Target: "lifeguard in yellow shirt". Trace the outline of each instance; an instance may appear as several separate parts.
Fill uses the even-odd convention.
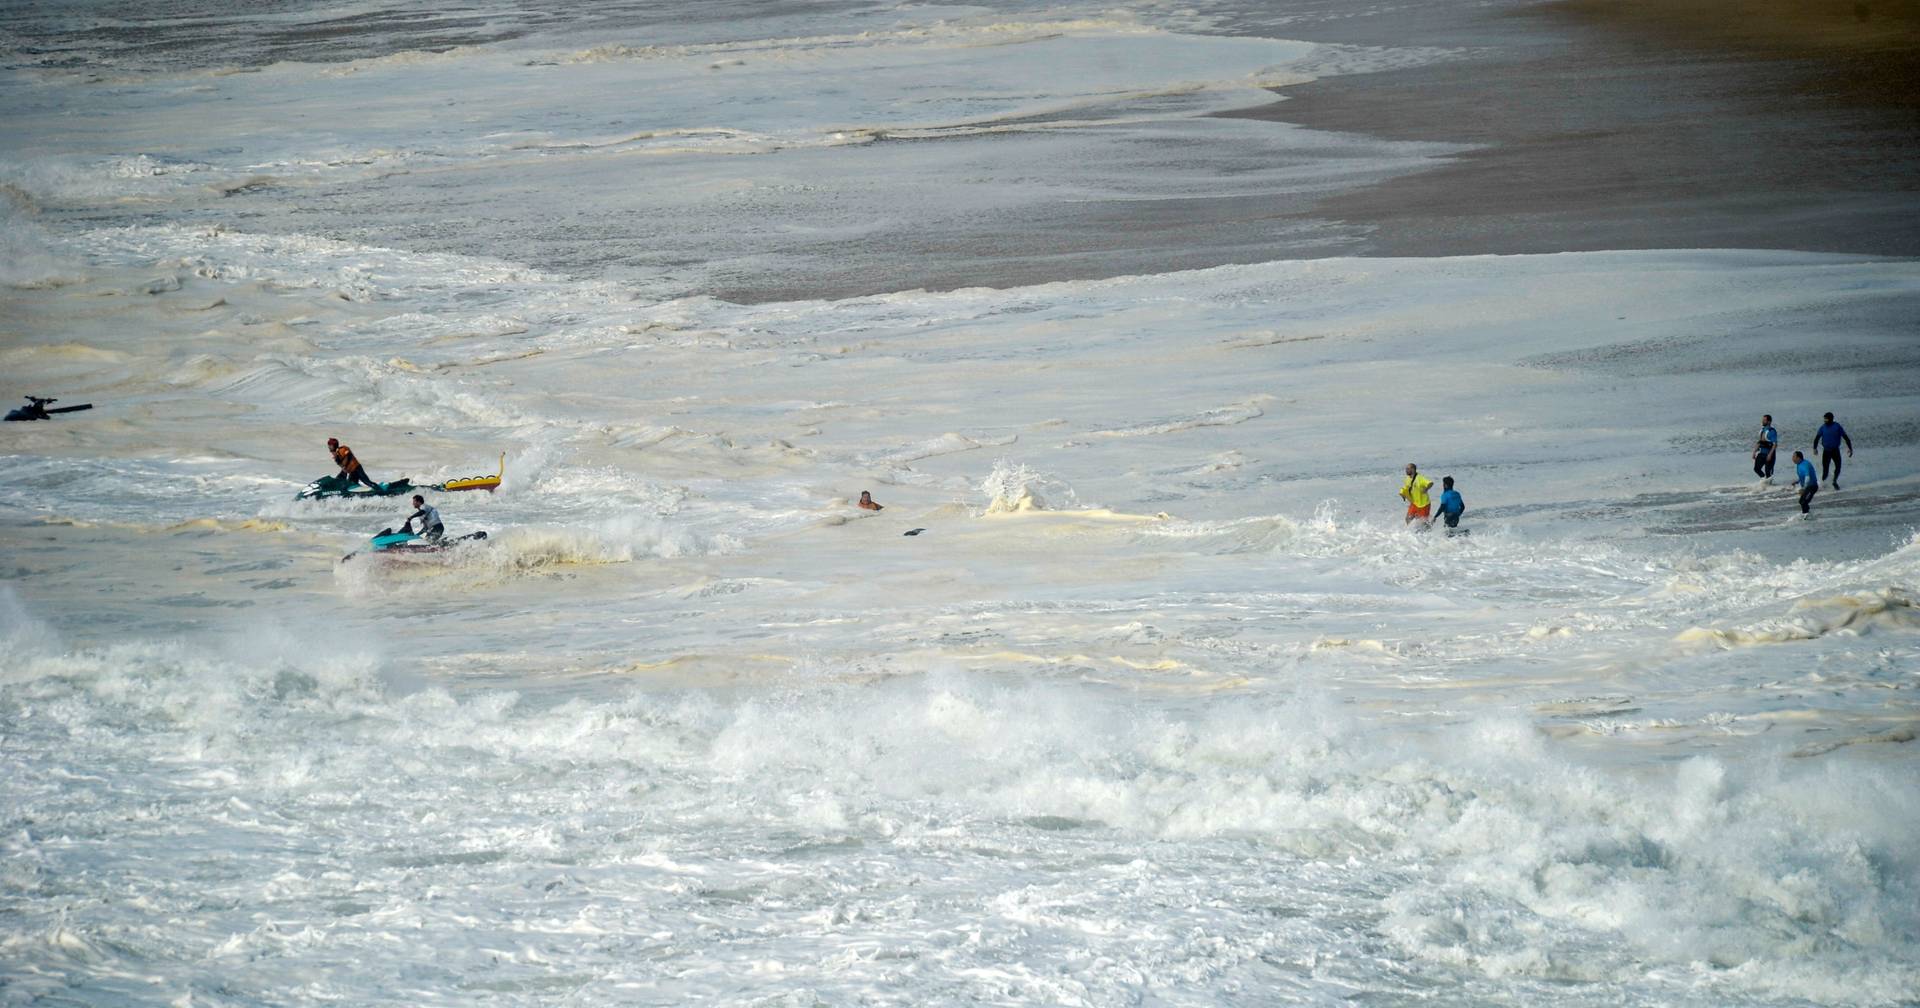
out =
[[[1399,491],[1399,495],[1408,503],[1405,520],[1408,524],[1417,519],[1427,523],[1430,519],[1431,500],[1430,491],[1433,484],[1431,480],[1419,474],[1415,463],[1408,463],[1405,469],[1406,479]]]

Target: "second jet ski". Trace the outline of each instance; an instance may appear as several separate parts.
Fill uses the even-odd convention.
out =
[[[400,559],[443,554],[486,540],[489,535],[484,531],[478,531],[455,537],[430,538],[413,533],[386,528],[370,539],[370,549],[347,554],[342,561],[352,560],[357,557]]]

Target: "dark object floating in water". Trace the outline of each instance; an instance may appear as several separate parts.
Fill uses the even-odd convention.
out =
[[[927,530],[924,528],[915,528],[904,532],[903,531],[903,536],[916,536]]]
[[[75,412],[92,409],[91,403],[65,407],[46,408],[48,404],[57,402],[57,398],[25,396],[30,405],[10,410],[5,417],[5,421],[28,421],[50,419],[52,414]]]

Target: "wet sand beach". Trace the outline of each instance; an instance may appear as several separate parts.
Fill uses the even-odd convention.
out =
[[[1382,45],[1407,37],[1409,17],[1420,21],[1414,32],[1439,46],[1472,45],[1461,59],[1374,74],[1328,78],[1281,90],[1284,101],[1234,114],[1395,139],[1455,141],[1478,147],[1432,169],[1324,199],[1307,216],[1369,230],[1364,255],[1438,255],[1677,247],[1775,248],[1906,256],[1920,253],[1920,135],[1915,128],[1920,66],[1915,3],[1795,3],[1782,0],[1659,2],[1648,0],[1572,0],[1560,3],[1456,7],[1434,4],[1283,29],[1317,41]]]
[[[936,229],[885,234],[884,256],[874,256],[874,235],[793,246],[820,266],[801,285],[746,271],[724,280],[719,296],[752,303],[824,291],[839,297],[914,286],[932,290],[1088,279],[1294,258],[1514,254],[1617,249],[1754,248],[1901,256],[1920,255],[1920,137],[1914,108],[1920,92],[1917,4],[1743,0],[1578,0],[1464,5],[1426,0],[1373,10],[1332,3],[1220,14],[1227,32],[1387,50],[1415,43],[1453,51],[1452,58],[1404,69],[1337,75],[1275,90],[1279,102],[1220,114],[1392,142],[1416,141],[1469,147],[1423,168],[1376,180],[1356,177],[1316,198],[1278,191],[1247,193],[1236,167],[1207,154],[1219,187],[1169,195],[1065,200],[1010,217],[955,217]]]

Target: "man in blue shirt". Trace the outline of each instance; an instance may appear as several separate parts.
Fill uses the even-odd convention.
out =
[[[1800,509],[1803,515],[1810,515],[1810,501],[1820,488],[1812,463],[1804,457],[1802,452],[1794,451],[1793,456],[1796,473],[1796,485],[1800,488],[1799,499]]]
[[[1815,446],[1821,448],[1822,458],[1821,475],[1823,479],[1829,479],[1834,489],[1840,489],[1839,477],[1843,463],[1839,451],[1843,441],[1849,458],[1853,452],[1851,442],[1843,426],[1835,422],[1833,412],[1824,413],[1825,423],[1816,431]],[[1827,475],[1830,466],[1832,475]]]
[[[1762,424],[1753,454],[1755,475],[1770,483],[1775,469],[1778,436],[1770,415],[1763,415]]]
[[[1454,478],[1446,475],[1442,482],[1444,488],[1439,503],[1439,511],[1445,525],[1450,531],[1457,528],[1464,509],[1463,497],[1454,489]]]

